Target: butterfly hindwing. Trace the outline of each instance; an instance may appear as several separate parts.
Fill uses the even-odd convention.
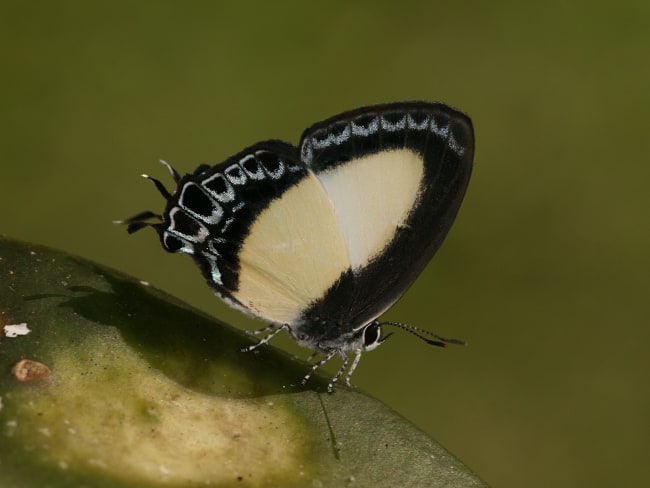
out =
[[[169,252],[181,252],[189,254],[195,259],[209,283],[222,297],[230,301],[237,301],[231,294],[239,289],[241,269],[240,256],[243,243],[260,214],[275,200],[279,199],[287,190],[306,178],[310,171],[299,161],[297,150],[294,146],[280,141],[267,141],[254,145],[214,166],[202,165],[193,173],[185,176],[178,182],[178,186],[164,213],[164,227],[160,233],[163,245]]]

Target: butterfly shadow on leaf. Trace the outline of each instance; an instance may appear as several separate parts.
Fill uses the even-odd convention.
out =
[[[132,348],[152,367],[184,387],[206,394],[234,398],[245,398],[304,391],[299,382],[309,365],[279,350],[266,346],[249,353],[240,351],[251,344],[251,338],[242,331],[212,318],[159,291],[100,267],[95,267],[94,272],[102,277],[110,287],[110,292],[90,286],[68,285],[67,289],[75,296],[65,296],[59,307],[71,309],[77,316],[90,323],[86,327],[108,326],[116,328],[127,346]],[[326,391],[328,382],[317,376],[307,389]],[[31,300],[61,297],[61,295],[34,295],[26,299]]]

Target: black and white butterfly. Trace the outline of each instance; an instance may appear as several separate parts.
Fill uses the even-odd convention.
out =
[[[419,275],[443,241],[456,216],[470,179],[474,149],[473,127],[468,115],[440,103],[406,102],[366,107],[336,115],[305,130],[298,147],[276,139],[258,143],[214,166],[200,165],[194,172],[182,177],[166,163],[178,187],[170,194],[160,181],[146,175],[168,201],[163,215],[146,211],[126,221],[130,234],[148,225],[156,230],[166,251],[190,254],[217,295],[237,309],[270,323],[267,336],[247,351],[266,343],[281,330],[286,330],[300,344],[324,355],[303,379],[303,384],[318,367],[338,354],[344,363],[329,385],[329,391],[349,365],[349,352],[356,355],[347,372],[347,384],[363,352],[374,349],[387,340],[381,329],[384,324],[405,329],[431,344],[463,343],[397,322],[380,322],[376,319],[396,302]]]

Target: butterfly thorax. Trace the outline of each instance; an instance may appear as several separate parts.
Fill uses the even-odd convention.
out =
[[[352,329],[350,324],[332,322],[326,318],[320,318],[316,320],[308,320],[294,324],[288,325],[289,332],[300,346],[326,353],[334,351],[340,353],[358,352],[372,349],[382,342],[379,323],[375,320]]]

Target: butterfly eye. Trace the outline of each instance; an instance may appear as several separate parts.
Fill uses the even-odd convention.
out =
[[[373,350],[380,345],[383,341],[381,338],[381,330],[379,322],[373,321],[364,328],[363,333],[363,349],[367,351]]]

